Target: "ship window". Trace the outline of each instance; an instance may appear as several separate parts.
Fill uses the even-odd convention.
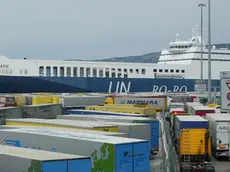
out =
[[[60,67],[60,77],[64,77],[64,67]]]
[[[168,73],[168,69],[165,69],[165,72]]]
[[[86,69],[86,76],[89,77],[91,76],[91,70],[88,66]]]
[[[99,77],[103,77],[103,69],[101,67],[99,70]]]
[[[133,69],[130,69],[130,73],[133,73]]]
[[[112,71],[112,78],[116,78],[114,77],[116,76],[114,71]]]
[[[71,77],[71,67],[67,67],[67,77]]]
[[[136,69],[136,74],[139,74],[139,69]]]
[[[25,76],[26,75],[28,74],[28,70],[26,68],[24,71]]]
[[[142,73],[144,76],[146,71],[144,70],[146,69],[142,69]]]
[[[161,69],[159,69],[159,72],[163,72],[163,70]]]
[[[51,69],[48,65],[46,68],[46,76],[51,76]]]
[[[105,75],[106,78],[109,78],[109,71],[106,70]]]
[[[119,73],[118,76],[118,78],[121,78],[121,73]]]
[[[73,76],[76,77],[77,77],[78,72],[77,69],[78,71],[77,67],[73,67]]]
[[[124,69],[124,72],[127,72],[127,69]]]
[[[181,70],[181,73],[185,73],[185,70]]]
[[[157,72],[157,69],[153,69],[153,72]]]
[[[44,74],[44,68],[45,67],[41,66],[39,68],[39,76],[43,76]],[[22,74],[22,69],[20,69],[20,74]]]
[[[80,67],[80,77],[84,77],[84,67]]]
[[[120,67],[119,69],[118,67],[118,71],[121,71]]]
[[[128,74],[124,74],[124,78],[128,78]]]
[[[177,68],[176,73],[179,73],[179,70]]]
[[[20,75],[24,74],[23,73],[23,70],[21,68],[20,70]],[[40,77],[41,76],[43,76],[43,72],[42,75],[40,73]],[[3,75],[4,73],[4,71],[2,70]]]
[[[172,69],[169,71],[172,73],[174,73],[174,70]]]
[[[93,68],[93,77],[97,77],[97,68]]]
[[[53,76],[57,77],[57,67],[53,67]]]

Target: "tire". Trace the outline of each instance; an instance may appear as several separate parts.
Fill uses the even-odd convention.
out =
[[[191,172],[191,165],[187,163],[181,163],[180,168],[180,172]]]
[[[206,165],[205,170],[205,172],[215,172],[215,167],[212,165]]]

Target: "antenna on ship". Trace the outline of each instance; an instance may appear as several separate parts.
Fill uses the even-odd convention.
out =
[[[176,33],[176,41],[179,41],[179,33]]]

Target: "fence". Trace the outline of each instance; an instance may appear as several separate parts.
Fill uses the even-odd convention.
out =
[[[179,166],[178,157],[175,151],[173,142],[171,136],[170,131],[170,127],[169,123],[165,120],[165,116],[163,111],[162,113],[159,113],[158,117],[160,121],[161,126],[160,141],[160,149],[161,155],[158,155],[158,157],[154,159],[151,165],[151,169],[150,172],[179,172],[180,170]]]

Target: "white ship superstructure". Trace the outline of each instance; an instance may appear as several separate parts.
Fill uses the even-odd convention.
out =
[[[200,72],[201,43],[199,35],[194,35],[189,41],[183,41],[178,39],[174,42],[170,42],[168,49],[162,51],[160,58],[158,63],[132,63],[110,62],[75,61],[49,60],[14,59],[11,59],[3,55],[0,56],[0,75],[13,76],[30,76],[53,77],[87,77],[110,78],[164,78],[199,79],[201,71]],[[220,71],[229,70],[230,62],[230,50],[222,49],[217,49],[213,46],[211,51],[212,67],[212,79],[219,79]],[[207,62],[208,56],[207,50],[204,46],[203,53],[203,73],[204,79],[208,78],[207,74],[208,68]]]

